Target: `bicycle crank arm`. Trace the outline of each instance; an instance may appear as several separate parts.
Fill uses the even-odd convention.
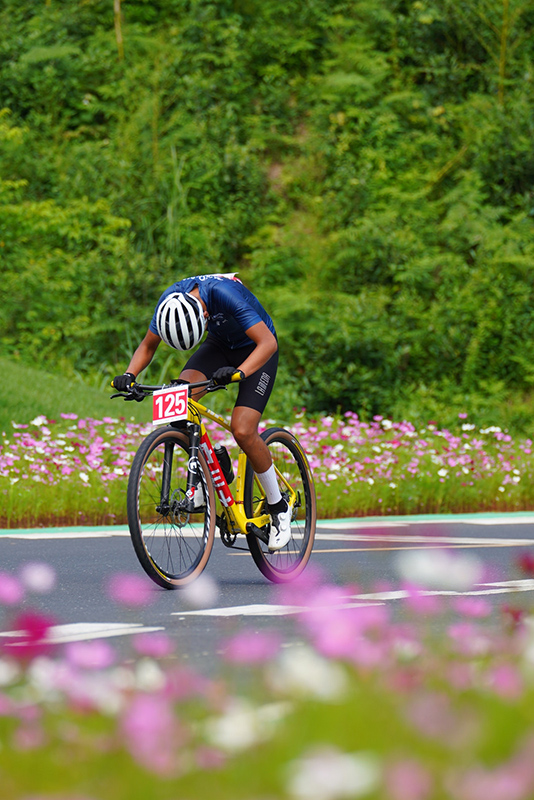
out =
[[[268,525],[261,528],[257,526],[253,523],[247,523],[246,527],[247,533],[255,535],[259,539],[267,545],[269,541],[269,535],[268,531],[269,527]]]

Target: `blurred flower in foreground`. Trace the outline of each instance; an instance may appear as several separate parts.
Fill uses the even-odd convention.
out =
[[[385,783],[387,788],[387,794],[390,800],[425,800],[431,796],[432,792],[432,778],[428,771],[417,761],[413,759],[408,759],[396,761],[387,768]]]
[[[47,640],[47,633],[54,623],[50,618],[36,612],[30,611],[19,614],[14,620],[12,633],[3,646],[10,655],[18,659],[28,660],[49,652],[52,647],[51,643]]]
[[[112,665],[115,660],[115,651],[108,643],[102,640],[97,640],[93,641],[81,641],[68,643],[65,648],[65,655],[68,662],[74,666],[85,669],[104,669]]]
[[[161,695],[151,695],[139,694],[132,699],[124,713],[121,722],[121,729],[128,749],[137,761],[151,771],[168,775],[175,773],[177,765],[177,750],[184,740],[184,733],[179,726],[178,721],[168,700]]]
[[[517,563],[520,570],[524,573],[533,577],[534,573],[534,555],[530,552],[523,552],[519,557]]]
[[[155,658],[163,658],[170,655],[174,652],[174,644],[168,635],[156,632],[136,634],[133,638],[133,646],[138,654]]]
[[[111,600],[120,605],[135,607],[147,605],[155,600],[155,592],[153,586],[147,578],[135,574],[123,573],[115,573],[109,580],[107,586],[107,593]]]
[[[348,687],[348,676],[344,669],[337,663],[324,658],[307,646],[289,649],[282,652],[277,660],[267,667],[267,681],[271,688],[279,694],[284,694],[290,697],[309,697],[326,701],[336,701],[343,697]]]
[[[186,604],[193,608],[210,608],[215,602],[219,592],[217,584],[213,578],[204,572],[195,580],[184,587],[180,594]]]
[[[338,800],[365,796],[376,789],[380,782],[381,772],[378,760],[374,755],[366,752],[354,753],[345,753],[336,748],[328,746],[311,748],[304,756],[290,764],[287,790],[292,797],[304,800]]]
[[[20,579],[27,590],[40,594],[45,594],[50,592],[54,587],[56,580],[56,574],[53,568],[49,565],[45,563],[36,562],[32,562],[24,565],[20,571]]]
[[[226,710],[220,717],[209,720],[206,726],[206,734],[210,743],[216,747],[228,752],[244,750],[268,739],[274,734],[279,724],[288,713],[289,707],[287,703],[273,703],[256,707],[246,700],[239,698],[233,698]]]
[[[483,565],[474,555],[464,553],[458,554],[435,548],[417,550],[405,550],[400,552],[397,558],[397,569],[402,579],[415,586],[432,589],[463,591],[470,589],[483,578]]]
[[[16,577],[4,572],[0,572],[0,604],[10,605],[14,605],[18,603],[23,599],[24,591],[22,584]]]
[[[281,643],[281,637],[273,631],[262,632],[244,631],[237,634],[227,641],[224,652],[224,658],[228,661],[235,663],[248,664],[259,664],[264,663],[272,658],[278,653]]]
[[[508,760],[492,767],[477,765],[452,773],[449,777],[447,787],[451,796],[458,800],[532,800],[534,788],[534,739],[528,738]]]

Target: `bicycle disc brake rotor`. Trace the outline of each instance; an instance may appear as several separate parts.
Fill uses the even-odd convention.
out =
[[[184,503],[186,502],[186,498],[184,490],[179,488],[172,492],[169,503],[170,509],[169,517],[171,517],[174,524],[180,528],[185,526],[189,521],[191,514],[184,509]]]

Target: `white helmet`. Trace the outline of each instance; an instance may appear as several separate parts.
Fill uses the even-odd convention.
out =
[[[189,350],[199,343],[205,331],[206,322],[202,305],[197,298],[189,294],[175,292],[166,297],[157,310],[156,323],[158,334],[165,343],[178,350]]]

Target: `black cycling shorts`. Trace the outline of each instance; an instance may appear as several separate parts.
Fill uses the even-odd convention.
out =
[[[183,369],[193,369],[202,373],[209,379],[218,368],[225,366],[232,366],[237,369],[253,351],[256,344],[232,350],[212,336],[208,335],[206,339],[189,359]],[[240,383],[235,407],[241,406],[253,409],[263,413],[273,388],[278,364],[278,350],[266,363],[255,372]]]

